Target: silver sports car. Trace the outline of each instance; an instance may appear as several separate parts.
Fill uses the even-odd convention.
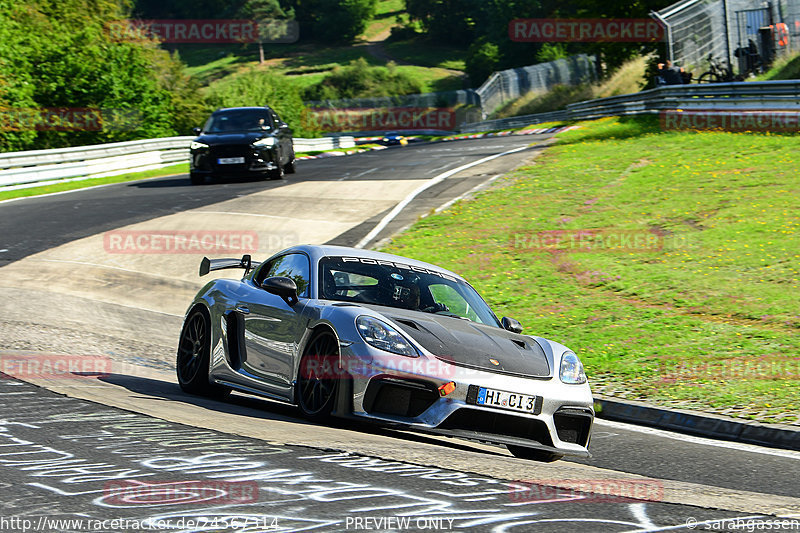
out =
[[[552,462],[566,455],[586,456],[594,416],[592,395],[580,359],[565,346],[540,337],[523,335],[518,321],[505,317],[500,321],[476,291],[459,275],[430,264],[388,254],[343,247],[302,245],[281,251],[262,263],[251,262],[251,258],[202,260],[200,274],[224,268],[244,268],[242,280],[218,279],[210,282],[199,291],[185,315],[177,356],[177,375],[181,388],[190,393],[223,397],[233,389],[297,405],[305,416],[319,420],[331,415],[364,419],[391,426],[503,444],[516,456]]]

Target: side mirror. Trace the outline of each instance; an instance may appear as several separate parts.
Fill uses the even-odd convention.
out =
[[[202,130],[202,129],[198,127],[193,127],[192,130],[193,134],[198,136],[201,134]]]
[[[291,306],[295,305],[298,301],[297,290],[297,286],[294,280],[290,278],[282,276],[276,276],[265,279],[260,286],[268,292],[279,296],[282,298]]]
[[[523,329],[519,321],[512,318],[506,317],[502,317],[501,323],[503,328],[514,333],[521,333]]]

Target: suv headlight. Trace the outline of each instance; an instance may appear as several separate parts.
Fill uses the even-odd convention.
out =
[[[587,382],[587,378],[585,374],[583,366],[577,355],[570,351],[567,351],[562,355],[559,376],[561,381],[566,384],[582,384]]]
[[[373,317],[362,315],[356,319],[357,328],[360,334],[365,341],[372,346],[382,350],[401,355],[413,357],[418,357],[419,355],[414,347],[394,328],[382,321]]]
[[[208,148],[208,145],[204,143],[196,141],[192,141],[190,145],[190,150],[195,150],[203,148]]]
[[[269,148],[274,146],[276,141],[274,137],[266,137],[256,141],[252,143],[252,146],[259,148]]]

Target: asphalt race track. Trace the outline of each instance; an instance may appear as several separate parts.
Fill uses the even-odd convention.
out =
[[[182,315],[192,295],[205,282],[196,276],[201,253],[161,253],[154,249],[119,251],[111,246],[113,236],[138,232],[203,230],[247,233],[257,238],[256,259],[296,242],[357,244],[401,201],[433,177],[486,157],[518,148],[525,148],[459,172],[418,195],[371,243],[384,239],[430,211],[535,158],[547,136],[519,136],[412,145],[350,156],[301,161],[297,173],[281,181],[238,181],[190,187],[188,176],[175,176],[0,203],[0,353],[5,361],[48,356],[97,356],[108,362],[110,371],[55,376],[32,373],[0,379],[0,531],[450,531],[657,531],[692,530],[722,531],[781,530],[783,521],[795,516],[794,530],[800,530],[800,453],[703,439],[601,420],[595,426],[590,459],[541,464],[513,458],[503,448],[459,439],[424,436],[347,422],[321,426],[304,421],[292,407],[235,393],[226,403],[184,395],[175,383],[172,366]]]

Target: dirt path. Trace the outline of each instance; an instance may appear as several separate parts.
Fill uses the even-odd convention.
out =
[[[398,65],[412,65],[410,63],[400,60],[389,55],[384,48],[383,43],[391,35],[391,29],[389,28],[377,34],[367,41],[367,51],[374,57],[387,62],[392,61]]]

